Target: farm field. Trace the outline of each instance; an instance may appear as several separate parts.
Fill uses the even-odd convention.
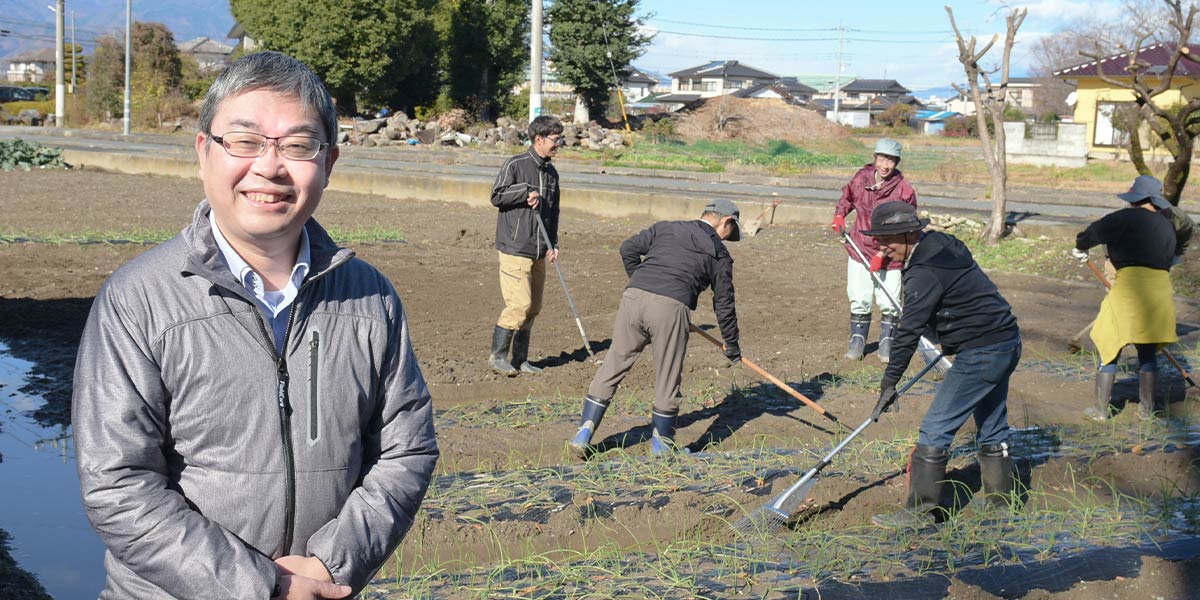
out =
[[[643,357],[623,385],[595,439],[605,451],[583,464],[564,451],[595,367],[585,350],[555,275],[547,277],[545,305],[534,329],[532,353],[546,372],[509,379],[491,374],[485,361],[492,328],[501,306],[493,243],[495,212],[459,205],[330,192],[315,216],[326,228],[391,278],[405,303],[418,359],[434,396],[441,462],[418,521],[364,598],[916,598],[1132,599],[1197,597],[1200,581],[1200,434],[1196,395],[1162,358],[1159,393],[1169,396],[1171,419],[1142,423],[1133,404],[1105,424],[1085,422],[1080,413],[1092,402],[1092,358],[1067,351],[1067,343],[1094,315],[1104,291],[1063,253],[1055,276],[1030,275],[991,261],[989,272],[1017,313],[1025,348],[1008,400],[1014,452],[1027,490],[1021,512],[994,511],[971,499],[980,492],[970,424],[956,442],[945,502],[960,508],[954,518],[934,529],[893,533],[870,526],[870,516],[897,508],[905,493],[904,463],[937,382],[922,381],[888,414],[834,459],[789,527],[776,535],[738,539],[728,525],[781,492],[842,439],[846,432],[743,367],[731,368],[716,348],[694,336],[688,348],[678,442],[692,452],[657,461],[649,456],[652,365]],[[35,384],[49,402],[33,416],[43,424],[67,424],[74,350],[93,295],[113,269],[186,225],[202,193],[198,180],[78,171],[0,172],[0,338],[15,356],[34,363]],[[863,362],[846,360],[845,250],[826,226],[769,226],[757,236],[731,245],[744,355],[816,401],[852,428],[868,418],[883,366],[872,351]],[[650,221],[602,219],[567,208],[560,227],[563,269],[593,348],[603,357],[625,279],[616,247]],[[1186,365],[1200,365],[1200,305],[1182,298],[1177,303],[1181,341],[1171,349]],[[1063,240],[1032,241],[1011,255],[1057,252]],[[1114,398],[1136,398],[1136,375],[1129,371],[1120,377]],[[698,326],[716,325],[707,293],[692,318]],[[743,206],[744,222],[758,211]]]

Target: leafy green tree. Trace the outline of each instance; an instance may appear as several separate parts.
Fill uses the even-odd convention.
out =
[[[134,22],[131,31],[132,61],[131,110],[142,125],[154,124],[160,117],[171,117],[178,109],[177,97],[182,80],[182,62],[171,31],[161,23]],[[119,115],[123,112],[124,68],[124,34],[102,36],[98,39],[91,59],[87,65],[87,82],[84,93],[84,109],[89,118],[98,119]]]
[[[439,65],[444,76],[442,93],[448,103],[473,110],[481,120],[491,120],[506,102],[512,89],[522,82],[529,54],[527,36],[530,0],[440,0],[435,16],[439,40]]]
[[[431,100],[436,91],[435,34],[431,14],[436,0],[311,0],[291,3],[274,0],[230,0],[231,11],[250,36],[259,41],[263,48],[285,52],[306,63],[322,78],[344,113],[356,114],[359,102],[374,103],[420,104]]]
[[[611,87],[615,87],[614,72],[619,73],[628,67],[650,41],[650,37],[641,32],[642,19],[636,17],[638,0],[555,0],[546,12],[551,47],[546,56],[552,62],[560,80],[574,87],[588,113],[603,115]],[[576,121],[586,121],[588,117],[577,110]]]

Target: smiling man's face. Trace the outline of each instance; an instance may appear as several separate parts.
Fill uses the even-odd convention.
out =
[[[316,211],[338,153],[336,145],[329,146],[310,160],[292,160],[280,156],[274,144],[269,144],[264,154],[258,157],[242,158],[232,156],[219,144],[202,133],[197,136],[196,146],[205,193],[223,235],[240,254],[250,250],[268,255],[295,247],[305,222]],[[232,132],[253,132],[274,138],[289,135],[304,135],[324,140],[326,136],[317,112],[305,106],[296,95],[264,90],[251,90],[224,100],[218,109],[211,125],[211,134],[220,137]]]

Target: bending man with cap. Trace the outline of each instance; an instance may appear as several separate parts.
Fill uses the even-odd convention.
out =
[[[1128,344],[1134,344],[1137,350],[1139,365],[1139,407],[1141,418],[1150,419],[1158,409],[1154,402],[1157,379],[1157,350],[1159,345],[1177,342],[1173,289],[1168,270],[1176,254],[1182,252],[1173,223],[1165,212],[1173,208],[1161,195],[1162,183],[1153,177],[1145,175],[1136,178],[1130,191],[1117,195],[1131,205],[1097,220],[1078,234],[1074,254],[1082,263],[1088,260],[1087,249],[1100,244],[1106,245],[1109,259],[1116,269],[1111,289],[1102,302],[1090,336],[1099,351],[1100,366],[1096,377],[1095,406],[1084,411],[1087,417],[1103,421],[1110,416],[1110,401],[1121,349]]]
[[[860,169],[844,187],[831,226],[839,234],[845,230],[845,217],[852,211],[857,213],[854,229],[848,235],[866,257],[873,257],[871,265],[862,264],[857,254],[848,245],[847,293],[850,304],[850,342],[845,357],[857,361],[863,357],[870,326],[872,306],[878,304],[881,316],[878,356],[884,363],[890,359],[894,328],[898,315],[897,309],[890,303],[884,290],[877,289],[868,269],[877,271],[887,290],[894,297],[898,297],[901,277],[899,263],[879,254],[879,247],[875,240],[864,233],[872,224],[870,216],[877,206],[886,201],[901,201],[915,207],[917,203],[916,192],[897,168],[901,158],[901,145],[895,140],[885,138],[878,141],[874,150],[874,161]]]
[[[736,364],[741,359],[732,272],[733,261],[723,241],[740,240],[739,210],[730,200],[717,199],[707,205],[699,219],[688,221],[662,221],[626,240],[619,248],[630,281],[623,294],[614,325],[611,347],[589,388],[577,434],[568,443],[579,458],[587,458],[591,439],[619,385],[647,344],[652,344],[656,370],[655,393],[652,416],[653,431],[651,451],[656,455],[672,451],[675,424],[679,408],[682,371],[690,327],[690,310],[694,310],[700,291],[709,286],[713,292],[713,307],[724,340],[726,357]]]
[[[1021,340],[1016,320],[1008,304],[959,239],[941,232],[922,232],[929,220],[918,218],[915,207],[903,202],[886,202],[875,209],[871,216],[872,228],[862,232],[877,239],[881,252],[890,260],[902,265],[903,312],[896,330],[892,356],[882,378],[880,396],[872,416],[876,420],[894,404],[896,386],[908,366],[923,331],[933,326],[945,352],[956,356],[920,425],[918,441],[909,459],[907,500],[903,511],[875,516],[871,522],[883,527],[923,526],[934,521],[954,435],[969,417],[974,417],[979,445],[978,460],[985,494],[992,505],[1009,505],[1016,487],[1010,453],[1006,403],[1010,378],[1021,355]]]

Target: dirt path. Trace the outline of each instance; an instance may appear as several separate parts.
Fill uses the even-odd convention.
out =
[[[405,243],[354,244],[360,255],[391,277],[403,299],[412,326],[415,349],[436,401],[441,450],[440,475],[575,468],[562,449],[596,366],[589,362],[555,276],[547,281],[546,304],[534,330],[533,353],[548,369],[538,377],[499,378],[488,371],[485,360],[492,325],[501,307],[493,245],[494,213],[454,204],[394,201],[368,196],[330,192],[316,215],[326,227],[400,229]],[[882,364],[871,353],[862,363],[843,360],[847,332],[844,249],[824,227],[770,227],[757,237],[732,245],[744,355],[798,387],[848,424],[858,424],[870,413]],[[74,348],[92,296],[112,270],[147,247],[140,244],[90,244],[14,243],[0,246],[0,334],[19,356],[36,362],[52,404],[38,416],[43,421],[66,422]],[[50,238],[85,232],[110,240],[178,230],[189,220],[201,192],[196,180],[79,172],[0,173],[0,235]],[[784,476],[749,492],[737,485],[719,494],[682,490],[667,493],[671,505],[690,507],[665,513],[652,505],[616,507],[601,522],[621,524],[621,534],[585,528],[564,513],[483,530],[461,525],[451,511],[427,517],[419,540],[410,536],[408,552],[441,548],[469,567],[496,560],[495,535],[521,541],[525,555],[587,546],[600,540],[640,549],[707,532],[719,538],[724,528],[708,516],[721,504],[755,505],[790,479]],[[1009,409],[1013,426],[1075,424],[1091,396],[1091,380],[1083,360],[1066,353],[1066,341],[1093,317],[1103,292],[1096,285],[999,272],[991,274],[1018,316],[1025,343],[1022,366],[1013,380]],[[695,336],[689,348],[679,441],[695,451],[750,452],[768,448],[827,448],[839,437],[828,421],[760,381],[748,368],[730,368],[716,349]],[[562,264],[591,342],[598,351],[607,347],[612,321],[625,280],[616,247],[650,221],[600,219],[566,210],[561,224]],[[821,517],[853,528],[900,501],[904,484],[896,463],[878,466],[883,479],[866,487],[850,478],[830,478],[814,501],[841,504]],[[636,457],[645,454],[653,371],[647,358],[638,364],[623,386],[597,438]],[[1134,491],[1156,494],[1161,472],[1191,479],[1195,466],[1191,454],[1115,454],[1086,466],[1092,474]],[[1026,598],[1177,597],[1170,586],[1193,576],[1195,565],[1148,557],[1135,586],[1101,583],[1102,596],[1070,589]],[[913,435],[931,396],[926,392],[904,400],[903,410],[866,431],[863,444],[882,444]],[[1056,458],[1033,468],[1033,485],[1051,485],[1079,466]],[[1178,378],[1163,377],[1176,414],[1195,416]],[[948,597],[988,598],[984,590],[956,581]],[[698,324],[715,324],[706,294],[692,320]],[[452,506],[435,495],[431,507]],[[1191,309],[1180,306],[1181,321]],[[1132,426],[1126,414],[1117,421]]]

